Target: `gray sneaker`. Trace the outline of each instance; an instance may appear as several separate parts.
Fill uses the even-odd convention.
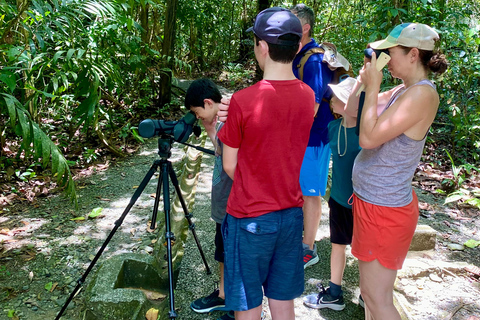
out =
[[[360,293],[359,298],[359,306],[362,306],[360,307],[365,308],[365,304],[362,296]]]
[[[304,304],[308,307],[316,309],[329,308],[333,310],[340,311],[344,309],[345,305],[342,292],[338,297],[333,297],[330,292],[330,286],[325,289],[321,283],[318,287],[320,291],[318,294],[316,293],[305,296],[303,299]]]
[[[319,257],[318,257],[316,244],[314,244],[314,246],[313,250],[310,250],[308,245],[304,243],[302,243],[303,247],[303,255],[304,269],[307,267],[317,263],[319,261]]]

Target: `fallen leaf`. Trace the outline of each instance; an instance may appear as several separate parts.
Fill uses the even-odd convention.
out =
[[[51,287],[52,289],[53,283],[51,282],[47,282],[49,283],[45,284],[45,290],[50,291]]]
[[[81,221],[85,220],[85,217],[78,217],[70,219],[72,221]]]
[[[475,239],[471,239],[467,241],[463,244],[466,246],[470,248],[475,248],[480,245],[480,241],[474,240]]]
[[[53,284],[51,289],[48,291],[53,292],[54,291],[58,284],[57,282]]]
[[[158,312],[160,312],[156,309],[152,308],[148,310],[146,314],[146,319],[149,320],[157,320],[158,316]]]
[[[93,218],[92,219],[100,216],[103,210],[103,208],[101,207],[96,207],[98,208],[94,208],[88,215],[89,218]]]
[[[130,232],[132,236],[135,236],[136,230],[136,228],[131,228]]]

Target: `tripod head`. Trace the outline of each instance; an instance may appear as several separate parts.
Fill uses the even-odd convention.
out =
[[[170,158],[171,154],[171,149],[174,139],[170,136],[163,134],[158,140],[158,152],[159,156],[163,159],[167,159]]]

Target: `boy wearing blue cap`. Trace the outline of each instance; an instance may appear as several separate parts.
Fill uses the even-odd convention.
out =
[[[294,76],[292,69],[292,62],[300,47],[302,25],[296,16],[286,9],[277,7],[264,10],[258,14],[254,26],[246,31],[253,31],[255,38],[254,52],[259,65],[264,72],[263,79],[254,85],[236,93],[231,98],[228,119],[217,135],[224,144],[223,157],[224,170],[234,180],[227,206],[227,214],[222,225],[225,249],[225,284],[226,308],[235,310],[235,319],[260,319],[263,294],[268,298],[272,319],[295,319],[293,299],[300,296],[304,289],[303,255],[302,240],[303,218],[302,209],[303,201],[299,181],[300,168],[307,145],[314,114],[314,93],[309,87]]]

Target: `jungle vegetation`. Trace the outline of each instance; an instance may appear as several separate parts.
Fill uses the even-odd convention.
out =
[[[289,7],[298,1],[243,0],[0,0],[0,182],[46,180],[64,190],[75,202],[74,171],[106,156],[119,157],[126,155],[130,147],[142,141],[135,128],[143,118],[172,119],[183,114],[182,97],[175,85],[177,78],[209,77],[233,89],[239,89],[256,81],[252,36],[245,33],[258,11],[271,6]],[[441,99],[439,112],[428,139],[429,148],[424,159],[430,166],[451,171],[450,178],[444,180],[444,191],[462,201],[469,201],[478,206],[479,189],[462,186],[470,177],[478,175],[476,168],[480,161],[480,0],[435,0],[305,0],[306,4],[313,8],[317,18],[313,36],[320,42],[331,42],[350,60],[356,75],[363,62],[363,49],[367,43],[385,37],[394,26],[403,22],[417,22],[429,24],[441,34],[440,46],[450,62],[447,72],[435,80]],[[1,188],[1,194],[21,192],[15,184],[10,183]],[[387,88],[397,84],[386,72],[383,86]]]

